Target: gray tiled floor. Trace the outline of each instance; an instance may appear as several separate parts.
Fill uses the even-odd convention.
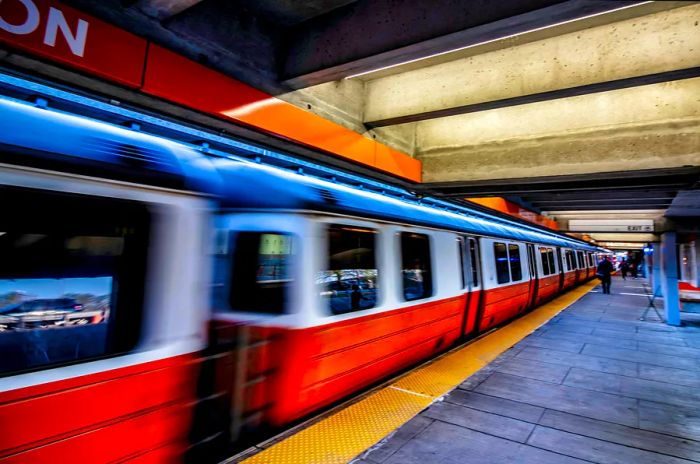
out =
[[[642,281],[614,279],[612,295],[603,295],[597,288],[464,382],[441,401],[436,402],[381,443],[358,458],[357,462],[370,464],[427,463],[632,463],[636,464],[700,462],[700,324],[691,321],[683,327],[670,327],[659,322],[652,310],[648,321],[638,320],[648,301],[643,295]]]

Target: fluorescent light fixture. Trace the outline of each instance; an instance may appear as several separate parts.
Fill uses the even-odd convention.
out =
[[[345,77],[342,79],[349,79],[381,71],[408,64],[459,51],[484,45],[495,42],[536,32],[586,19],[595,17],[647,4],[654,2],[651,0],[642,2],[623,6],[618,8],[579,17],[535,28],[515,33],[452,49],[446,50],[425,56],[408,60],[374,69],[360,72]]]

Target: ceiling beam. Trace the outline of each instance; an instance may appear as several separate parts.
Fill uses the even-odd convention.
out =
[[[664,205],[664,207],[668,207],[672,202],[672,200],[649,200],[643,199],[641,200],[629,200],[625,201],[613,200],[606,200],[597,202],[577,203],[545,202],[535,202],[534,205],[541,210],[550,210],[557,208],[577,209],[583,207],[589,207],[601,208],[606,205],[614,204],[617,208],[624,209],[629,206],[648,205]]]
[[[574,209],[578,211],[603,210],[620,209],[629,210],[633,210],[660,209],[664,209],[669,207],[669,203],[651,203],[622,205],[612,202],[611,203],[595,205],[578,205],[574,207],[570,207],[569,209]],[[550,214],[554,214],[545,207],[540,206],[541,210]]]
[[[403,2],[403,8],[397,8],[393,0],[358,1],[358,2],[304,23],[290,41],[283,73],[286,84],[294,88],[303,88],[454,51],[500,40],[597,15],[631,6],[649,4],[644,1],[575,0],[560,2],[545,0],[528,0],[491,2],[487,1],[463,1],[435,0],[427,4],[419,0]]]
[[[147,15],[160,20],[166,19],[180,13],[201,2],[203,0],[139,0],[137,3],[137,7]]]
[[[469,197],[514,195],[521,196],[530,193],[557,192],[567,192],[624,190],[637,189],[644,190],[652,188],[665,189],[691,188],[700,178],[700,167],[679,167],[676,168],[639,170],[538,177],[445,182],[439,183],[427,183],[423,186],[444,196],[457,197]]]
[[[636,198],[640,196],[649,197],[653,196],[661,198],[664,197],[675,197],[677,191],[674,189],[663,188],[659,189],[618,189],[608,192],[604,191],[593,194],[589,192],[571,191],[567,191],[543,193],[533,193],[528,196],[535,201],[539,199],[550,200],[567,200],[588,199],[593,198],[597,199],[604,198],[620,198],[626,196],[632,198]]]
[[[369,128],[383,127],[471,113],[565,98],[654,84],[698,77],[700,76],[700,66],[683,69],[651,74],[572,87],[502,99],[424,112],[365,122],[365,126]]]

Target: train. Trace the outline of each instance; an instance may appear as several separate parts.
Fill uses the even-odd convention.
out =
[[[557,233],[458,208],[438,207],[421,199],[391,195],[233,156],[212,156],[187,143],[9,97],[0,97],[0,353],[0,462],[175,462],[187,459],[197,463],[218,444],[242,440],[257,430],[274,430],[299,421],[397,373],[503,324],[595,276],[597,247]]]

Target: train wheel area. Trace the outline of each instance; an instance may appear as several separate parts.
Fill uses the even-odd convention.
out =
[[[431,411],[461,388],[492,369],[492,363],[504,357],[511,357],[513,351],[521,351],[524,344],[528,344],[527,337],[567,308],[575,304],[597,285],[597,281],[591,281],[572,290],[518,319],[467,344],[454,349],[439,357],[370,392],[361,399],[319,421],[310,421],[311,425],[281,439],[277,438],[252,448],[225,462],[243,462],[247,464],[293,462],[316,463],[347,463],[360,456],[368,462],[385,462],[370,459],[380,455],[386,460],[394,451],[387,453],[384,447],[395,448],[394,439],[405,443],[415,429],[415,424],[423,422],[423,416]]]

